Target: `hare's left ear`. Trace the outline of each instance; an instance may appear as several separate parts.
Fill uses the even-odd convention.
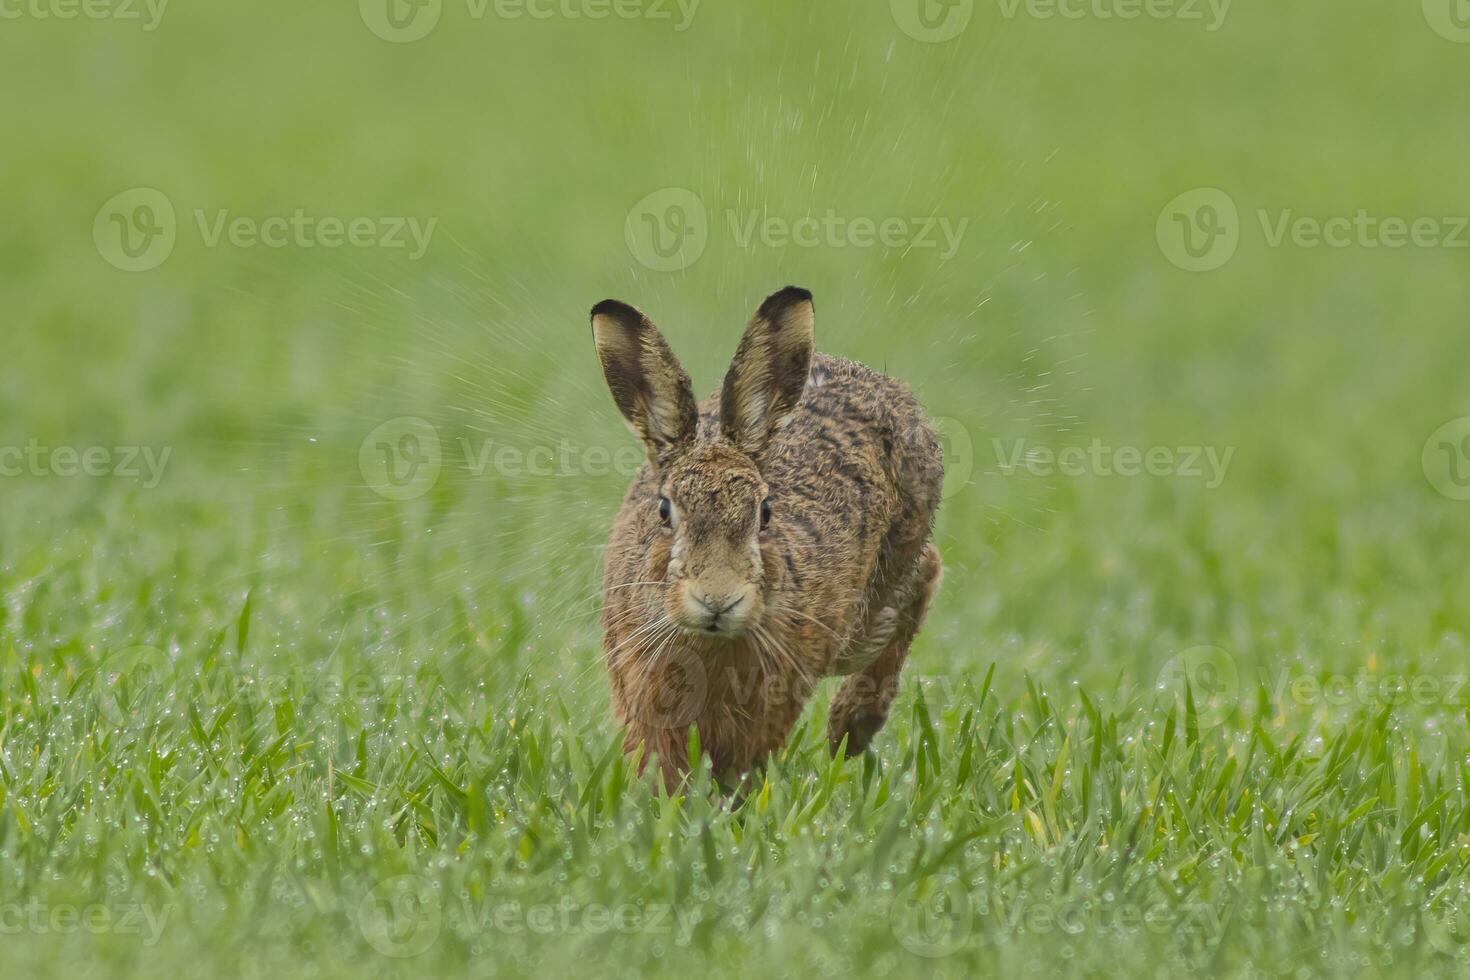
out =
[[[637,309],[615,300],[607,300],[594,306],[591,315],[595,346],[609,387],[621,413],[646,445],[648,456],[656,468],[663,468],[685,451],[695,438],[699,414],[689,378],[655,325]]]
[[[766,298],[746,329],[723,383],[720,417],[722,434],[751,458],[760,459],[774,433],[791,419],[807,382],[814,345],[814,310],[811,292],[792,285]]]

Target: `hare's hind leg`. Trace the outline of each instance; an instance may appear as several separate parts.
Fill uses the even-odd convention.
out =
[[[921,554],[916,574],[917,584],[911,600],[898,614],[898,621],[891,639],[877,657],[864,669],[847,677],[834,698],[829,714],[828,733],[830,750],[835,756],[845,735],[847,757],[862,753],[885,723],[891,703],[898,690],[898,679],[913,639],[920,627],[941,575],[942,565],[938,550],[931,541]]]

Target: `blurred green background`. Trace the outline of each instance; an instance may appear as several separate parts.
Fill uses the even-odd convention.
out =
[[[64,1],[26,0],[0,18],[0,317],[0,446],[147,447],[171,453],[161,482],[29,472],[0,479],[0,639],[8,696],[2,880],[16,897],[68,882],[82,894],[144,895],[156,874],[195,915],[163,940],[179,963],[207,936],[226,965],[279,971],[292,925],[273,904],[330,907],[308,888],[285,895],[272,874],[318,860],[320,806],[300,784],[262,804],[290,776],[319,789],[371,733],[375,761],[394,765],[432,725],[365,704],[344,711],[269,697],[263,710],[302,761],[203,765],[131,835],[148,793],[126,781],[185,752],[189,698],[154,689],[130,714],[138,739],[120,748],[79,712],[35,717],[21,679],[52,680],[58,706],[86,666],[143,644],[191,679],[431,670],[465,698],[458,721],[487,730],[505,723],[507,700],[546,714],[549,735],[612,739],[596,634],[600,549],[627,477],[587,462],[633,446],[602,386],[585,311],[608,295],[635,303],[658,321],[703,393],[714,388],[758,300],[789,282],[816,293],[819,346],[902,376],[943,423],[952,469],[937,534],[948,567],[944,589],[911,661],[915,685],[994,674],[1001,702],[1077,685],[1114,707],[1153,688],[1170,659],[1203,644],[1227,651],[1241,697],[1299,674],[1451,675],[1470,654],[1470,505],[1438,491],[1422,455],[1432,432],[1470,413],[1466,320],[1470,151],[1461,98],[1470,60],[1447,6],[1326,2],[1165,6],[1180,16],[1112,17],[1126,2],[1044,7],[988,3],[637,3],[599,20],[595,0],[539,5],[395,2],[396,29],[382,3],[174,3],[60,20]],[[1054,450],[1106,445],[1233,450],[1224,478],[1005,472],[1016,445]],[[319,231],[279,248],[210,240],[222,213],[256,222],[297,213],[392,230],[398,218],[433,224],[425,249],[322,245]],[[1292,217],[1432,218],[1460,247],[1272,246],[1271,228]],[[1220,190],[1238,212],[1222,219],[1234,255],[1208,272],[1180,268],[1174,213],[1200,223],[1196,188]],[[382,435],[434,434],[438,472],[401,500],[373,474]],[[111,234],[161,197],[173,212],[173,249],[132,272]],[[413,969],[387,958],[362,965],[317,936],[291,939],[295,967]],[[804,245],[742,229],[831,214],[847,226]],[[203,711],[200,745],[253,744],[256,723]],[[1418,714],[1424,758],[1455,758],[1438,725],[1465,708],[1436,703]],[[51,935],[11,944],[18,966],[64,968]],[[566,448],[572,463],[547,476],[494,460]],[[905,219],[893,245],[853,239],[853,220]],[[1300,733],[1331,720],[1315,700],[1283,712]],[[150,952],[112,936],[116,968],[147,969]],[[954,249],[908,236],[929,223],[962,231]],[[686,246],[668,257],[650,251],[649,227]],[[190,863],[198,839],[240,855]],[[255,800],[254,834],[223,814]]]

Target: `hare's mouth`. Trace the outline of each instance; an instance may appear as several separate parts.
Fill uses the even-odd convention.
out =
[[[732,639],[744,635],[749,625],[756,600],[748,589],[733,595],[713,596],[686,588],[676,624],[687,634],[714,639]]]
[[[745,623],[738,625],[727,625],[723,622],[713,621],[701,628],[685,630],[689,633],[712,639],[734,639],[744,635],[746,631]]]
[[[679,623],[679,627],[685,634],[711,639],[735,639],[746,634],[749,620],[744,617],[734,618],[721,614],[708,616],[695,621],[686,620]]]

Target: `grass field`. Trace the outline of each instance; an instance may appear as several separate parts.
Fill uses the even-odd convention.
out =
[[[64,0],[0,5],[0,320],[0,960],[7,976],[990,975],[1457,975],[1470,967],[1470,365],[1466,328],[1470,137],[1461,102],[1470,53],[1448,3],[1149,4],[1114,2],[964,4],[532,3],[327,4],[94,4],[71,20]],[[948,571],[888,726],[867,757],[834,765],[825,752],[826,688],[740,809],[715,803],[706,776],[673,800],[650,791],[620,754],[599,657],[600,552],[637,447],[616,416],[591,347],[585,311],[607,295],[637,304],[658,320],[703,392],[714,388],[759,298],[790,282],[814,290],[819,346],[905,377],[944,429],[950,476],[936,534]]]

